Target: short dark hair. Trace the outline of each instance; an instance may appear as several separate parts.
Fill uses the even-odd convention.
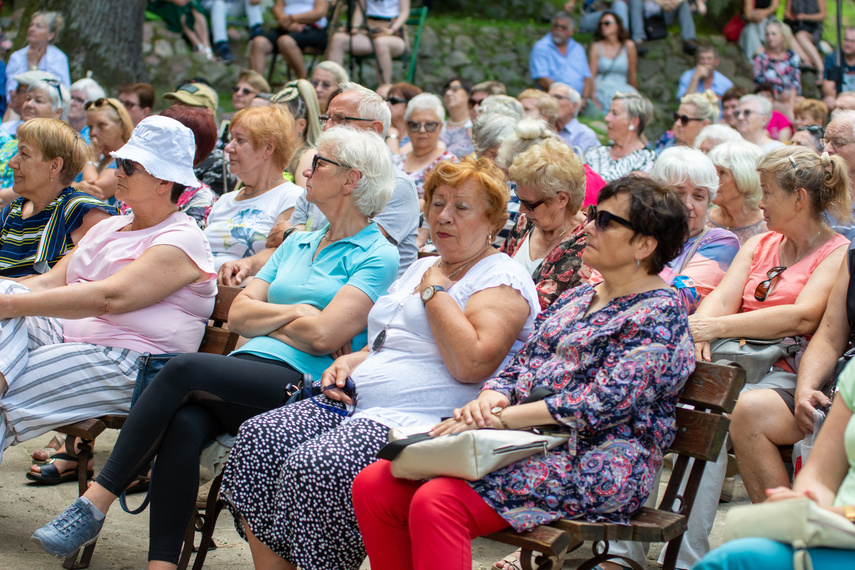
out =
[[[743,96],[751,93],[751,90],[749,88],[738,86],[734,86],[729,89],[723,94],[722,99],[722,103],[731,100],[735,99],[739,99]]]
[[[632,175],[612,181],[599,191],[598,203],[625,193],[629,198],[629,220],[633,225],[637,236],[650,236],[657,240],[657,246],[653,253],[645,262],[649,274],[655,275],[661,272],[668,263],[680,254],[689,236],[687,209],[674,192],[663,187],[646,176]]]
[[[441,95],[445,93],[446,90],[448,90],[452,82],[457,81],[459,82],[461,86],[465,89],[468,94],[471,94],[472,90],[473,83],[469,80],[458,76],[450,79],[444,84],[440,92]]]
[[[143,107],[153,108],[155,97],[155,93],[153,87],[147,83],[132,83],[123,85],[118,88],[118,93],[135,93],[138,97],[140,106]]]

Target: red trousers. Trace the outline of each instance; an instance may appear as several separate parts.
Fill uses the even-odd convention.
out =
[[[353,504],[372,570],[434,570],[438,565],[447,570],[472,570],[471,539],[498,531],[510,525],[494,510],[463,480],[444,477],[424,482],[418,482],[392,477],[389,461],[380,460],[363,469],[353,483]]]

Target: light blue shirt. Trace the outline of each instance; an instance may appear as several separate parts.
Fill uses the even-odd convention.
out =
[[[711,90],[721,98],[727,90],[734,86],[732,81],[722,74],[714,70],[713,73],[713,80]],[[696,68],[691,68],[682,74],[679,83],[677,95],[678,102],[686,93]],[[703,85],[703,81],[698,81],[697,93],[702,93],[706,90]]]
[[[329,304],[344,284],[353,286],[365,293],[373,302],[386,293],[396,276],[398,268],[398,251],[380,231],[376,223],[372,223],[354,236],[343,238],[325,247],[312,259],[327,228],[314,232],[296,232],[290,235],[255,277],[269,283],[268,302],[279,304],[307,304],[322,310]],[[304,374],[311,374],[316,381],[334,360],[328,355],[310,355],[269,336],[259,336],[251,339],[234,353],[251,353],[261,357],[284,361]],[[361,350],[366,344],[366,334],[363,329],[352,341],[352,351]]]
[[[571,38],[567,42],[566,56],[562,54],[553,42],[551,32],[536,42],[531,51],[529,64],[531,77],[535,80],[542,77],[546,77],[556,82],[560,82],[570,86],[580,93],[583,93],[585,79],[591,77],[591,74],[585,49]]]
[[[563,127],[558,133],[569,146],[580,148],[580,157],[590,148],[600,144],[596,134],[591,128],[583,124],[575,117]]]

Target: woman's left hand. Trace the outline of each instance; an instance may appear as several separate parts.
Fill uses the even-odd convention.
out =
[[[430,286],[438,286],[442,287],[447,291],[452,286],[453,282],[444,275],[439,267],[441,260],[429,268],[423,275],[418,290],[420,295]]]
[[[510,400],[501,393],[491,390],[483,390],[478,398],[453,411],[453,417],[446,420],[435,426],[430,433],[432,436],[488,427],[492,427],[495,421],[501,428],[501,423],[495,420],[492,410],[497,407],[504,409],[510,404]]]

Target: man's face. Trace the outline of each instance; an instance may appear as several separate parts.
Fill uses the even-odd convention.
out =
[[[697,61],[698,66],[706,66],[715,69],[719,63],[719,60],[715,56],[714,52],[708,51],[703,51],[699,53]]]
[[[20,115],[26,96],[28,87],[23,85],[19,84],[16,89],[12,94],[10,105],[15,112]]]
[[[846,162],[850,175],[855,174],[855,134],[853,131],[853,125],[855,125],[851,119],[847,120],[835,119],[828,126],[825,131],[825,137],[826,143],[824,150],[831,155],[835,154],[839,156]]]
[[[722,107],[724,122],[733,128],[736,128],[737,121],[736,116],[736,112],[739,106],[739,99],[731,99],[723,102]]]
[[[851,56],[855,55],[855,29],[851,30],[847,30],[844,34],[842,45],[842,50],[845,56],[851,57]]]
[[[124,105],[130,116],[133,124],[135,126],[147,116],[150,110],[148,107],[141,107],[139,97],[136,92],[121,92],[119,95],[120,102]]]
[[[573,35],[573,24],[571,21],[562,19],[557,19],[552,23],[551,30],[552,38],[555,45],[562,46],[566,44],[568,39]]]
[[[346,125],[357,128],[373,130],[379,134],[382,132],[382,123],[379,121],[358,121],[343,119],[346,117],[361,118],[358,109],[362,99],[359,93],[352,91],[348,91],[340,94],[330,101],[327,111],[327,115],[331,118],[323,125],[323,131],[337,125]]]
[[[570,121],[575,115],[577,104],[571,103],[568,88],[558,86],[549,88],[549,94],[557,99],[559,108],[559,119],[562,121]]]

